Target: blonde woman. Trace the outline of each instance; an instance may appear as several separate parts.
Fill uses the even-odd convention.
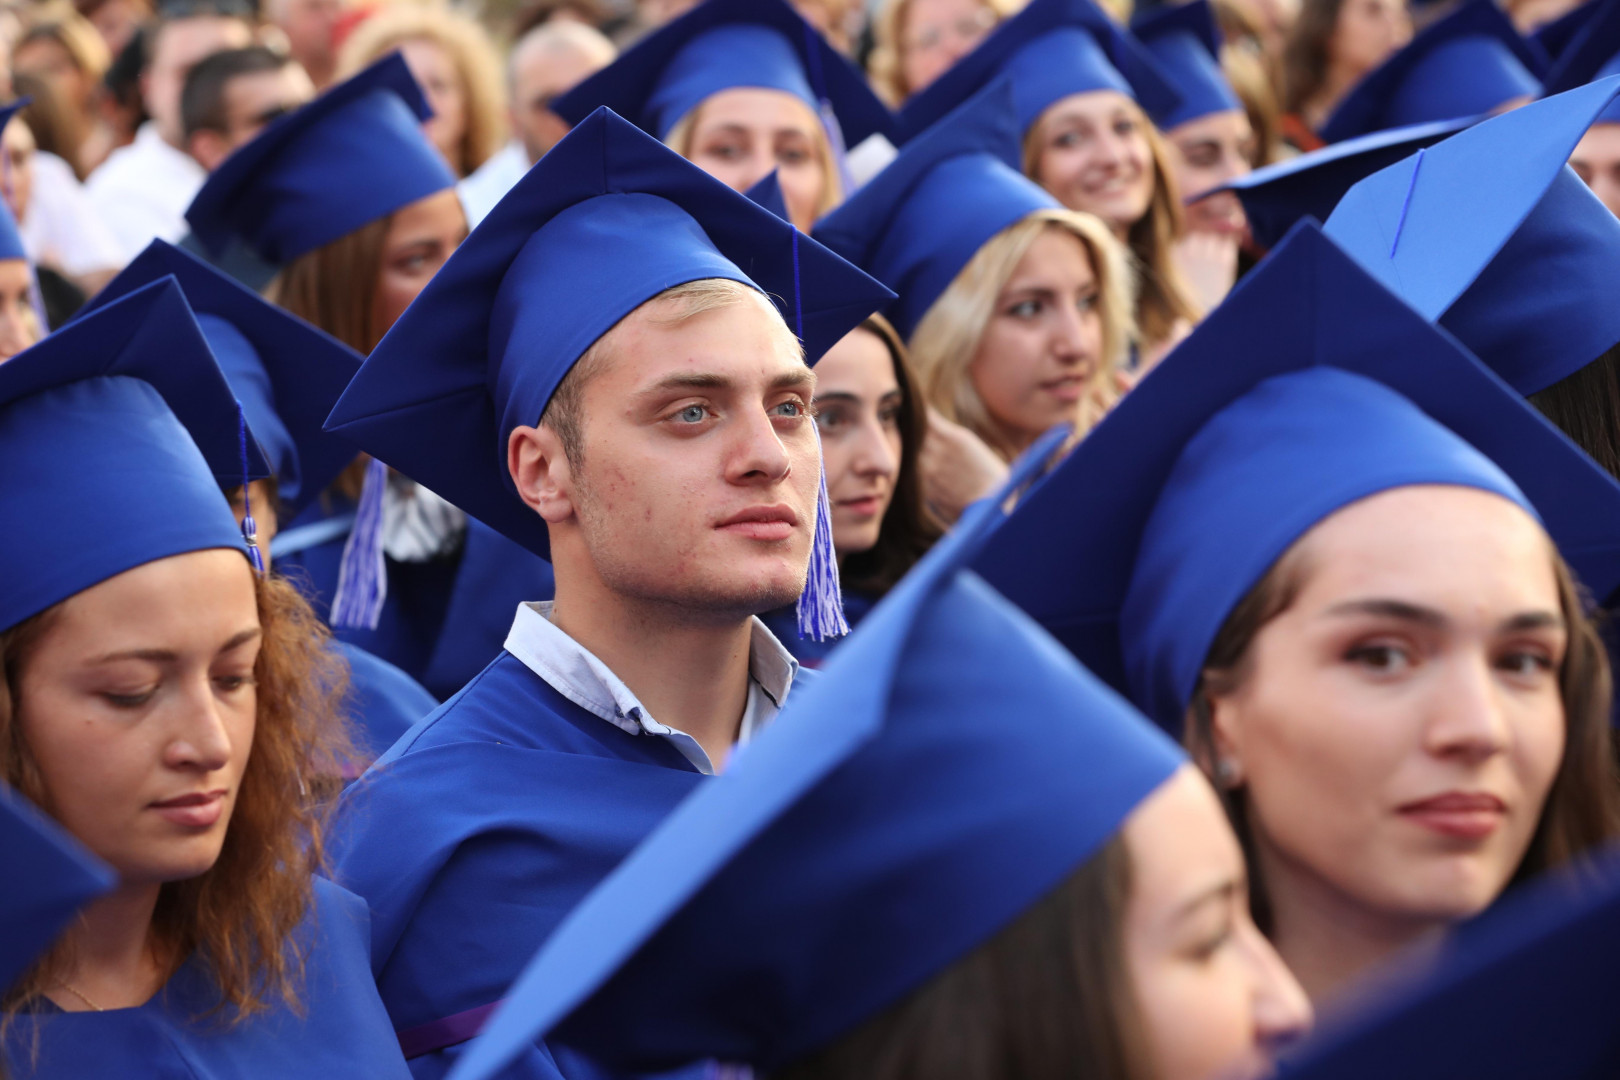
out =
[[[412,5],[388,6],[365,20],[346,41],[339,56],[339,79],[352,76],[394,50],[401,51],[434,112],[423,129],[458,177],[466,178],[500,149],[507,138],[506,104],[500,79],[501,62],[486,32],[477,22],[454,9]]]
[[[1185,228],[1170,150],[1150,117],[1167,115],[1179,105],[1179,94],[1144,49],[1089,0],[1037,0],[1000,27],[945,77],[908,103],[897,118],[902,137],[913,138],[984,87],[1003,77],[1010,81],[1025,172],[1067,208],[1099,217],[1131,251],[1141,276],[1135,316],[1138,327],[1136,366],[1145,371],[1187,334],[1203,313],[1187,278],[1206,276],[1203,248],[1177,249]]]
[[[863,77],[784,0],[711,0],[655,32],[553,103],[553,112],[574,125],[605,104],[735,190],[745,192],[775,170],[790,220],[804,232],[843,200],[842,148],[856,146],[873,134],[891,134],[892,116],[866,85]]]
[[[1098,219],[1066,209],[1016,170],[1018,140],[1008,92],[1001,87],[971,103],[904,149],[894,163],[817,229],[816,236],[899,293],[888,316],[907,341],[924,398],[932,407],[929,434],[920,458],[926,500],[941,517],[953,520],[968,503],[985,496],[1005,478],[1008,463],[1050,427],[1068,422],[1080,438],[1117,399],[1121,367],[1133,334],[1133,282],[1124,248]]]
[[[868,63],[873,88],[891,107],[897,107],[937,79],[977,46],[996,26],[1017,11],[1023,0],[886,0],[873,21],[874,45]]]

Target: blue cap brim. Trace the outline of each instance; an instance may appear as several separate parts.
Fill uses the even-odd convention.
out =
[[[56,824],[27,802],[9,786],[0,781],[0,865],[7,867],[7,885],[0,893],[0,986],[11,986],[52,944],[80,906],[115,887],[117,876]]]
[[[1231,190],[1241,200],[1254,242],[1265,250],[1274,246],[1297,224],[1308,217],[1325,222],[1348,190],[1363,179],[1476,123],[1471,117],[1387,130],[1330,145],[1263,168],[1214,188],[1210,194]]]

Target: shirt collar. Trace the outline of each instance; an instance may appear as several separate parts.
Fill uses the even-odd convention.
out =
[[[669,737],[702,772],[713,772],[707,756],[690,736],[657,722],[634,694],[607,665],[550,621],[552,602],[528,602],[519,607],[504,648],[574,704],[629,733]],[[769,722],[784,702],[798,671],[799,663],[758,617],[752,619],[749,659],[750,689],[738,740],[741,745]]]

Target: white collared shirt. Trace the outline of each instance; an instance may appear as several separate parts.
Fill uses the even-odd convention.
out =
[[[152,120],[138,128],[133,143],[113,151],[87,180],[85,193],[121,248],[124,261],[131,261],[156,237],[175,244],[188,230],[184,214],[206,178],[206,172],[193,158],[165,141]]]
[[[567,699],[630,734],[659,736],[671,742],[701,773],[714,775],[713,762],[697,740],[684,732],[657,722],[627,686],[600,660],[550,621],[552,602],[530,602],[519,607],[504,648]],[[748,697],[736,744],[742,746],[776,717],[798,671],[799,664],[757,617],[751,620]]]

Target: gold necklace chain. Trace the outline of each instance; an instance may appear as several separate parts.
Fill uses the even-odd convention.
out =
[[[60,981],[57,985],[80,1000],[93,1011],[98,1012],[104,1012],[105,1010],[90,999],[84,994],[73,986],[65,981]]]

